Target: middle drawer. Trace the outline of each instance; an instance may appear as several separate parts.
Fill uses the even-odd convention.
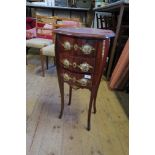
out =
[[[64,54],[61,54],[60,57],[60,62],[59,62],[62,67],[68,70],[79,73],[92,73],[94,72],[95,64],[95,58],[87,58],[75,57]]]

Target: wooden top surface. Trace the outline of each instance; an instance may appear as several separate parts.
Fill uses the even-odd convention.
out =
[[[91,28],[58,28],[60,29],[55,29],[54,32],[58,34],[62,34],[70,36],[73,36],[87,38],[96,38],[101,39],[114,37],[116,35],[112,32],[114,31],[108,30],[99,29]]]

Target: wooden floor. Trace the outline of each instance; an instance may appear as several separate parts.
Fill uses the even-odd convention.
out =
[[[87,119],[87,114],[89,98],[90,94],[88,90],[81,90],[73,91],[73,95],[71,107],[67,105],[68,101],[68,87],[69,86],[65,85],[65,107],[64,114],[62,119],[58,119],[60,108],[60,96],[56,72],[56,68],[51,66],[44,77],[41,76],[41,70],[39,58],[38,56],[28,56],[27,77],[27,121],[27,155],[128,155],[128,118],[125,113],[121,106],[117,97],[114,92],[108,90],[106,82],[103,79],[100,85],[97,98],[97,113],[94,115],[92,112],[91,127],[91,131],[86,131]]]

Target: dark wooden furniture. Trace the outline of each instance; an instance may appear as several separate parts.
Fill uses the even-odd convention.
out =
[[[96,12],[95,16],[96,15],[95,19],[96,17],[96,25],[97,23],[96,28],[104,29],[115,30],[114,25],[115,27],[115,20],[112,18],[114,18],[111,14],[107,14],[103,13],[105,14],[100,14],[100,12]]]
[[[52,12],[52,16],[55,16],[55,10],[58,10],[69,11],[69,15],[71,19],[72,17],[72,12],[76,12],[74,11],[81,13],[81,11],[84,15],[83,17],[83,21],[86,25],[87,23],[87,15],[90,9],[88,8],[83,8],[67,7],[54,6],[42,5],[38,5],[31,3],[27,3],[26,6],[27,12],[27,16],[32,16],[31,9],[32,8],[39,9],[43,9],[48,10]]]
[[[94,113],[96,113],[96,98],[98,89],[104,68],[106,62],[106,58],[109,50],[110,38],[115,36],[113,32],[109,30],[105,30],[90,28],[60,28],[53,31],[56,33],[55,51],[56,57],[56,64],[59,84],[61,96],[61,110],[59,118],[61,118],[63,113],[64,105],[64,82],[68,83],[70,87],[69,96],[69,106],[71,103],[72,88],[75,89],[84,88],[89,89],[91,93],[90,98],[88,114],[88,125],[87,129],[90,130],[90,122],[92,107],[92,105],[94,109]]]
[[[112,3],[107,5],[103,7],[96,8],[92,9],[96,12],[105,12],[112,13],[112,15],[116,17],[117,21],[116,21],[117,23],[115,31],[116,34],[111,48],[110,54],[110,58],[108,67],[107,72],[107,79],[109,79],[111,75],[113,67],[114,67],[114,63],[116,63],[114,59],[115,59],[116,51],[116,50],[118,47],[119,43],[125,42],[123,43],[125,44],[128,38],[124,35],[121,36],[121,31],[123,30],[124,32],[123,28],[125,29],[129,28],[128,19],[128,18],[126,15],[125,19],[127,21],[126,23],[128,24],[123,25],[122,22],[124,14],[127,12],[127,14],[128,16],[129,8],[129,4],[128,2],[118,1],[119,2]],[[120,36],[124,39],[125,36],[125,40],[121,41],[123,40],[120,41]],[[121,44],[122,48],[118,51],[122,51],[123,46]],[[117,17],[118,15],[118,19]]]

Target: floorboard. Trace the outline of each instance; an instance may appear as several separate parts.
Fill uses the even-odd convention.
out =
[[[90,94],[88,90],[73,90],[72,102],[70,106],[67,105],[68,101],[68,95],[69,89],[67,84],[65,84],[65,105],[64,114],[61,120],[58,117],[60,109],[60,95],[57,78],[56,69],[53,65],[51,59],[49,69],[43,78],[41,75],[41,69],[39,56],[35,55],[35,56],[28,55],[28,64],[26,68],[27,76],[26,90],[27,102],[27,155],[129,155],[128,144],[129,146],[128,137],[129,136],[128,129],[128,117],[125,112],[116,93],[108,89],[106,81],[102,80],[98,91],[97,100],[97,113],[95,114],[92,113],[91,126],[91,131],[86,130],[87,121],[87,117],[89,98]]]

